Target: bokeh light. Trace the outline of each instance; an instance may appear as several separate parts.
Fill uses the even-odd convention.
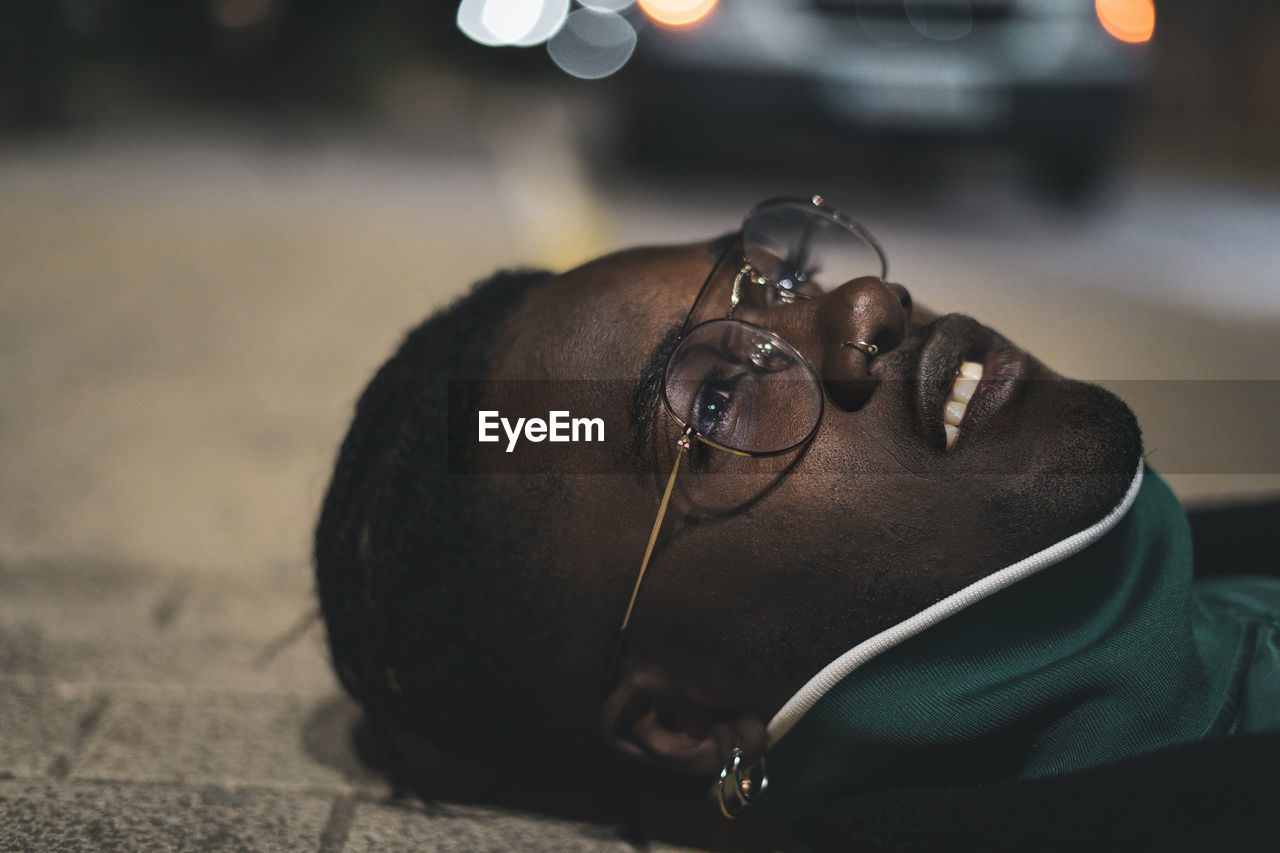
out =
[[[483,22],[483,16],[486,5],[486,0],[462,0],[459,6],[456,18],[456,23],[460,31],[476,42],[490,46],[497,46],[504,45],[504,41],[489,31]]]
[[[568,15],[569,0],[461,0],[456,19],[458,28],[472,40],[488,46],[533,46],[546,41],[563,27]]]
[[[1108,33],[1119,40],[1130,43],[1142,43],[1150,40],[1154,32],[1156,15],[1153,0],[1095,0],[1095,7],[1099,22]]]
[[[565,25],[547,44],[548,52],[555,64],[568,74],[583,79],[598,79],[609,76],[624,66],[633,53],[637,39],[636,31],[627,20],[614,13],[599,13],[583,8],[570,14]]]
[[[677,27],[687,26],[697,23],[707,16],[717,4],[717,0],[637,0],[639,7],[654,21],[663,25]]]
[[[535,26],[541,11],[541,3],[521,2],[521,0],[487,0],[481,15],[481,21],[488,30],[505,43],[513,43],[528,34]]]

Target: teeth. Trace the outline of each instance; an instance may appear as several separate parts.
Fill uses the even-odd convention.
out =
[[[979,382],[979,378],[957,378],[953,384],[950,396],[953,399],[967,404],[970,400]]]
[[[980,362],[963,361],[952,384],[948,397],[944,404],[943,416],[947,450],[951,450],[958,437],[960,425],[963,419],[969,402],[972,398],[983,373],[983,366]]]

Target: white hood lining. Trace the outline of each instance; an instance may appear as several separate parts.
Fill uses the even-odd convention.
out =
[[[856,669],[882,653],[977,602],[1074,554],[1096,541],[1113,528],[1128,511],[1135,500],[1143,479],[1144,465],[1141,460],[1132,483],[1120,503],[1100,521],[1016,563],[983,578],[857,645],[827,665],[786,702],[769,723],[767,729],[768,746],[772,747],[804,716],[822,696]]]

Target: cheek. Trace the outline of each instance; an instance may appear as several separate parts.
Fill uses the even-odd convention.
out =
[[[776,460],[739,457],[716,450],[695,448],[686,459],[675,490],[680,502],[680,510],[690,516],[689,521],[701,524],[729,521],[734,518],[747,518],[772,511],[761,506],[783,507],[789,502],[795,461],[775,465]]]
[[[697,505],[686,504],[674,530],[668,556],[680,566],[698,566],[696,577],[687,578],[686,595],[706,594],[707,584],[716,587],[719,599],[731,603],[738,612],[759,620],[794,608],[824,622],[823,613],[840,613],[847,618],[854,615],[867,589],[869,563],[853,544],[870,536],[877,526],[874,520],[860,517],[851,507],[858,505],[826,479],[788,476],[776,471],[750,474],[710,473],[688,480],[689,493],[698,499]]]
[[[882,628],[911,615],[1001,566],[1005,556],[983,529],[981,517],[986,498],[978,484],[881,471],[876,473],[812,475],[806,482],[803,496],[797,496],[786,532],[814,584],[825,587],[826,595],[855,599],[869,627]]]

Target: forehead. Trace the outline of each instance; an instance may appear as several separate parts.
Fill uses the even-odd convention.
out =
[[[715,244],[699,243],[681,246],[630,249],[598,258],[534,287],[506,323],[493,355],[494,379],[633,379],[642,369],[650,353],[672,326],[683,320],[714,263]]]

